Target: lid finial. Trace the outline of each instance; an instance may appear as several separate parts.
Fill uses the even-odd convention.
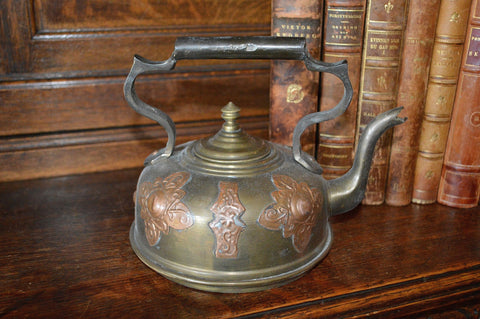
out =
[[[240,128],[236,120],[239,116],[240,108],[230,101],[228,104],[221,109],[222,113],[222,118],[226,121],[223,125],[223,130],[226,132],[234,132],[239,130]]]

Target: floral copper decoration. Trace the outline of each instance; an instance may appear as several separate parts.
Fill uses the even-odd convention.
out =
[[[187,183],[191,175],[186,172],[176,172],[163,179],[159,177],[153,183],[149,182],[142,183],[139,190],[139,198],[141,209],[141,216],[144,220],[146,237],[150,245],[152,246],[158,243],[162,234],[168,234],[170,227],[179,230],[184,230],[192,226],[194,221],[193,216],[185,204],[181,202],[186,193],[180,188]]]
[[[274,198],[275,202],[267,207],[261,214],[258,219],[259,224],[268,229],[273,230],[282,230],[284,238],[292,237],[292,243],[296,251],[300,253],[304,251],[309,243],[313,228],[321,211],[323,199],[320,193],[317,189],[309,187],[306,183],[302,182],[298,183],[289,176],[281,175],[275,175],[271,177],[277,189],[270,194]]]
[[[219,194],[217,200],[210,209],[214,214],[214,219],[209,224],[209,226],[215,234],[216,239],[215,256],[218,258],[236,258],[238,254],[238,242],[240,234],[246,226],[240,218],[245,210],[245,208],[239,200],[238,191],[238,184],[231,182],[219,182]]]

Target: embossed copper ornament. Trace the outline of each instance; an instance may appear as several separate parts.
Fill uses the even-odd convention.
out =
[[[300,136],[311,125],[334,118],[345,111],[353,95],[345,62],[325,63],[312,59],[305,48],[305,38],[248,37],[215,37],[211,38],[179,38],[170,59],[159,62],[152,62],[137,56],[125,83],[124,91],[127,102],[138,112],[157,122],[165,128],[168,135],[166,146],[148,156],[137,186],[135,217],[130,233],[130,241],[135,252],[144,263],[164,276],[178,283],[202,290],[222,292],[244,292],[266,289],[293,281],[315,266],[328,252],[333,242],[328,217],[351,210],[362,200],[376,141],[386,129],[405,121],[397,117],[401,109],[394,109],[383,114],[366,127],[361,137],[352,169],[340,178],[327,181],[321,175],[322,169],[312,157],[301,151]],[[292,148],[249,136],[237,124],[240,108],[229,102],[221,111],[225,122],[218,133],[210,137],[175,146],[175,125],[168,115],[142,101],[135,93],[134,84],[138,75],[149,71],[168,72],[174,68],[178,59],[224,59],[228,58],[291,59],[303,61],[309,70],[316,72],[328,72],[337,76],[344,84],[345,94],[336,107],[328,111],[311,114],[301,119],[294,130]]]
[[[209,223],[209,226],[215,234],[216,240],[215,256],[219,258],[233,258],[237,257],[238,251],[238,242],[240,234],[246,226],[240,218],[245,210],[238,197],[238,184],[231,182],[224,182],[220,181],[219,186],[220,192],[217,200],[212,207],[211,210],[215,215],[215,219]]]
[[[321,212],[323,201],[321,194],[317,189],[311,188],[304,182],[297,183],[293,178],[283,175],[273,175],[272,179],[278,190],[273,192],[272,195],[276,202],[265,209],[258,219],[259,224],[268,229],[275,230],[281,230],[284,238],[292,238],[292,244],[298,252],[303,252],[309,243],[313,228],[317,222],[317,218]]]
[[[161,234],[168,234],[170,227],[179,230],[183,230],[188,228],[193,225],[193,217],[187,207],[181,200],[186,193],[180,188],[188,181],[190,174],[186,172],[179,172],[172,174],[164,179],[158,177],[154,183],[148,182],[142,183],[139,188],[139,196],[141,216],[144,221],[146,237],[150,245],[154,245],[160,240]]]

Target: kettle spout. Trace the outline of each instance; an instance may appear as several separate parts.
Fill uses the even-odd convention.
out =
[[[327,181],[327,187],[328,191],[331,215],[337,215],[348,211],[356,207],[361,202],[364,197],[375,146],[378,140],[385,131],[394,126],[405,122],[406,118],[396,117],[402,111],[403,107],[398,107],[385,112],[379,115],[371,122],[366,127],[360,137],[352,168],[344,175],[336,179]]]

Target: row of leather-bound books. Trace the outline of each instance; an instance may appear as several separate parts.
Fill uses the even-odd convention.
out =
[[[272,36],[305,36],[311,56],[326,62],[334,62],[346,59],[349,65],[349,74],[354,90],[353,100],[345,113],[341,116],[313,127],[302,136],[303,149],[315,156],[324,169],[324,178],[331,179],[343,175],[352,165],[357,141],[365,126],[380,113],[397,106],[404,106],[400,116],[407,117],[407,121],[384,134],[377,143],[363,204],[373,205],[385,203],[389,205],[427,204],[435,202],[456,207],[473,207],[478,205],[480,193],[480,0],[272,0]],[[289,144],[298,119],[309,113],[331,109],[339,102],[343,94],[343,84],[331,74],[317,74],[307,71],[300,61],[273,61],[271,70],[271,141]]]

